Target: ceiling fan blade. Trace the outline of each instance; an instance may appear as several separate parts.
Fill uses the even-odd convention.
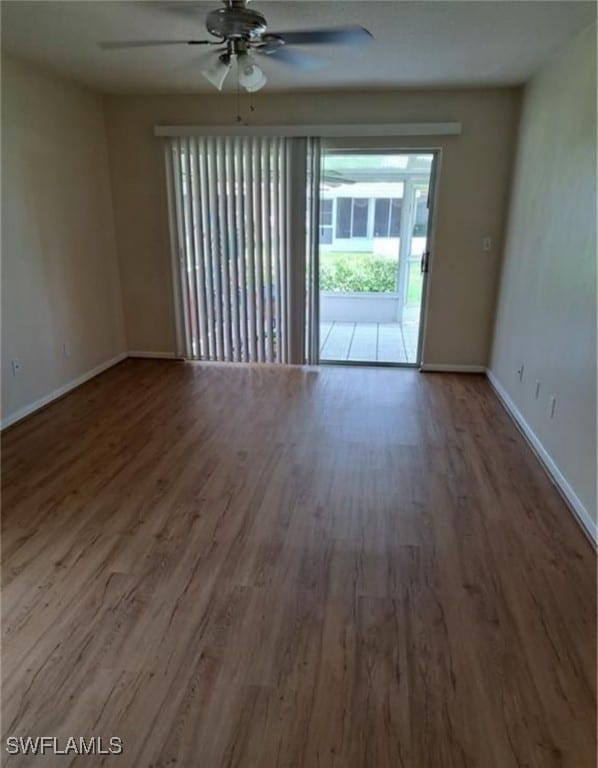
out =
[[[340,44],[365,42],[373,38],[372,34],[366,29],[357,25],[344,26],[327,28],[320,28],[305,30],[282,32],[275,32],[269,33],[283,38],[286,44],[329,44],[333,43]]]
[[[99,42],[98,45],[102,50],[114,50],[132,48],[138,48],[162,46],[177,45],[206,45],[221,44],[221,41],[199,40],[147,40],[143,41],[107,41]]]
[[[284,45],[277,48],[268,50],[266,47],[262,50],[256,47],[255,51],[261,55],[270,58],[275,61],[287,64],[295,68],[307,71],[320,68],[324,63],[315,57],[287,49]]]

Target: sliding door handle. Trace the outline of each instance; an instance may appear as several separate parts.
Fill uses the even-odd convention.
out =
[[[429,268],[429,258],[430,252],[427,250],[422,253],[420,265],[421,274],[427,273]]]

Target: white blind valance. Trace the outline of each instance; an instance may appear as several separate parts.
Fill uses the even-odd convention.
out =
[[[376,137],[445,136],[461,134],[462,126],[461,122],[422,122],[418,123],[356,124],[302,125],[220,125],[179,125],[158,125],[153,129],[157,137],[182,137],[213,136],[217,137],[236,136],[306,137],[338,138],[347,137]]]

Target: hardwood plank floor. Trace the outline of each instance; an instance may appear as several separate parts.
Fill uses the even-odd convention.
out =
[[[125,751],[121,757],[85,758],[4,756],[5,765],[106,765],[206,768],[433,768],[595,767],[596,565],[593,550],[482,376],[423,374],[407,370],[351,368],[291,369],[128,360],[5,433],[2,440],[3,735],[121,736]]]

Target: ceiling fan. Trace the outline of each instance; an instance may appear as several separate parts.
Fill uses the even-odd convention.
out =
[[[261,13],[248,7],[249,0],[222,0],[224,7],[210,11],[206,19],[206,30],[214,39],[163,40],[117,41],[99,43],[100,48],[107,50],[175,45],[208,46],[217,46],[213,54],[200,70],[202,75],[220,91],[235,59],[238,65],[238,84],[250,92],[260,90],[266,83],[267,79],[261,68],[255,63],[254,54],[259,54],[301,69],[311,69],[318,65],[318,60],[288,48],[293,45],[332,44],[357,44],[372,39],[371,32],[360,26],[354,25],[283,32],[268,32],[266,19]],[[193,3],[185,3],[189,8]]]

